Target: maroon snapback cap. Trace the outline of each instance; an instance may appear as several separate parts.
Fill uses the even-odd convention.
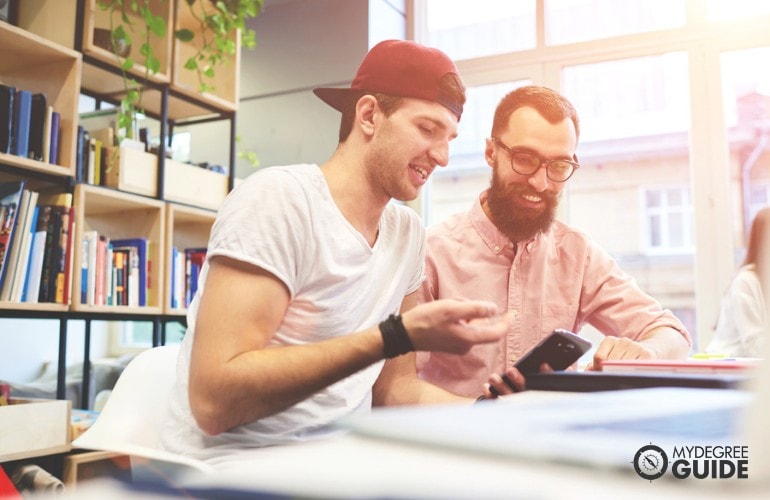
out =
[[[342,111],[352,98],[357,98],[367,93],[379,93],[398,97],[415,98],[439,103],[448,109],[460,119],[463,111],[463,102],[449,96],[442,92],[439,82],[444,75],[453,74],[459,78],[456,66],[448,56],[438,49],[427,47],[416,42],[405,40],[386,40],[372,47],[363,60],[353,81],[350,88],[316,88],[312,91],[322,100],[337,110]]]

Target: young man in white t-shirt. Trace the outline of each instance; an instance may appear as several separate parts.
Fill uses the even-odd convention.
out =
[[[475,344],[497,341],[508,327],[508,316],[497,316],[496,307],[490,302],[445,300],[422,305],[398,316],[399,304],[422,283],[425,251],[423,224],[411,209],[389,201],[415,199],[435,167],[447,165],[449,141],[455,137],[466,96],[454,63],[442,52],[408,41],[387,40],[370,49],[349,88],[319,88],[314,93],[342,113],[339,145],[326,164],[271,167],[253,174],[228,196],[213,227],[197,293],[188,312],[188,330],[183,341],[178,368],[178,384],[171,398],[171,418],[164,427],[163,442],[166,449],[216,463],[239,451],[315,438],[332,432],[335,420],[378,404],[413,404],[452,400],[453,396],[416,378],[379,377],[385,360],[416,350],[464,353]]]

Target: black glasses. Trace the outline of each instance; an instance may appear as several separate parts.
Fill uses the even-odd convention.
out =
[[[560,159],[546,159],[529,151],[511,148],[507,146],[495,137],[491,137],[493,141],[509,154],[513,171],[522,175],[532,175],[538,171],[541,167],[546,166],[546,174],[549,179],[555,182],[566,182],[580,166],[579,162]]]

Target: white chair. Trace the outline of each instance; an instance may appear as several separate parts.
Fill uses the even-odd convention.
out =
[[[187,473],[210,473],[214,470],[204,462],[165,451],[160,444],[160,430],[168,408],[169,396],[176,378],[176,360],[179,350],[179,345],[167,345],[149,349],[136,356],[126,367],[117,381],[104,407],[91,427],[73,442],[73,448],[114,452],[130,456],[132,480],[169,483]]]

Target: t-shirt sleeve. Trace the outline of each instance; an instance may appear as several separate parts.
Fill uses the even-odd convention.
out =
[[[257,266],[271,273],[284,283],[293,297],[296,290],[297,271],[302,254],[300,250],[308,237],[308,227],[309,204],[307,194],[291,173],[281,170],[267,169],[249,177],[227,197],[217,216],[210,235],[207,258],[219,255]]]

